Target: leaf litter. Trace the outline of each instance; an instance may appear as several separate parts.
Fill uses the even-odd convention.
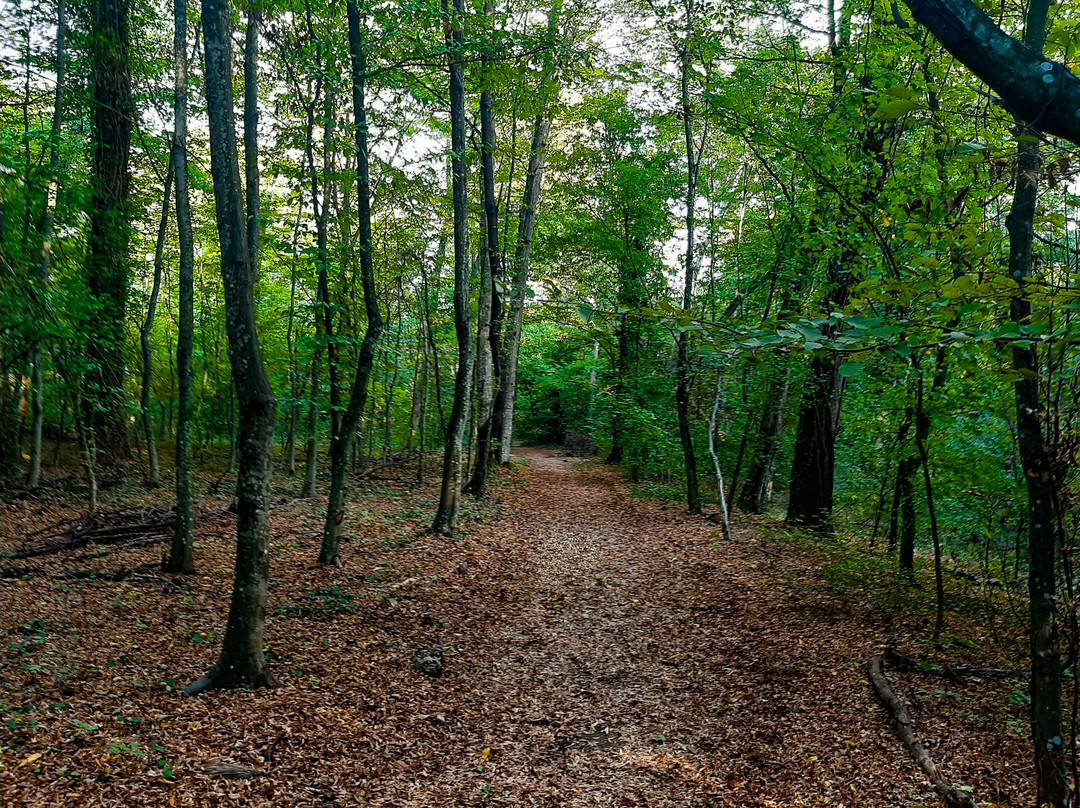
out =
[[[935,660],[1022,667],[1022,635],[982,642],[989,629],[977,614],[949,615],[952,632],[977,640],[975,649],[929,647],[926,613],[882,611],[869,599],[822,584],[821,560],[800,544],[775,540],[776,527],[761,520],[737,520],[732,543],[723,543],[714,524],[660,501],[633,497],[612,471],[536,449],[520,450],[529,465],[499,476],[489,504],[469,503],[456,541],[424,534],[436,491],[401,478],[357,485],[345,523],[344,569],[317,567],[322,512],[318,502],[280,496],[274,507],[267,655],[283,687],[270,691],[215,692],[187,699],[179,691],[214,663],[225,622],[231,578],[233,517],[213,502],[204,502],[197,528],[196,573],[169,587],[151,573],[117,576],[116,572],[151,569],[162,547],[126,546],[37,557],[0,583],[1,794],[4,806],[384,805],[389,806],[910,806],[935,804],[932,788],[902,746],[866,680],[865,661],[888,646],[918,649]],[[906,694],[920,740],[947,778],[986,805],[1029,805],[1033,796],[1023,691],[1013,682],[944,682],[894,670],[894,687]],[[74,502],[9,503],[0,532],[4,552],[19,548],[26,535],[78,515]],[[440,648],[445,668],[439,678],[417,674],[411,662],[418,649]],[[139,507],[163,506],[168,494],[148,493]]]

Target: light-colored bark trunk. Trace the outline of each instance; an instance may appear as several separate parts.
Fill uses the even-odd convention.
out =
[[[728,507],[725,497],[723,474],[715,445],[715,438],[717,422],[723,387],[723,368],[717,370],[717,379],[709,425],[708,440],[708,449],[713,465],[717,483],[718,499],[718,504],[720,508],[722,533],[724,538],[729,541],[731,540],[731,531]]]
[[[50,133],[50,180],[45,211],[41,226],[42,252],[36,279],[40,286],[38,293],[44,297],[49,282],[51,258],[54,234],[55,211],[59,188],[59,175],[61,167],[60,144],[61,127],[63,119],[66,84],[66,0],[57,0],[56,76],[54,96],[54,107]],[[30,458],[26,482],[28,489],[36,489],[40,485],[42,460],[42,439],[44,415],[44,381],[42,344],[40,340],[35,340],[32,351],[31,394],[31,412],[32,416]]]
[[[161,214],[155,247],[153,266],[153,281],[145,318],[140,330],[140,344],[143,362],[140,401],[140,415],[147,448],[148,469],[147,482],[151,488],[160,487],[161,478],[151,410],[152,404],[153,356],[150,338],[155,320],[164,266],[164,250],[167,233],[173,182],[172,158],[171,153],[165,177]]]

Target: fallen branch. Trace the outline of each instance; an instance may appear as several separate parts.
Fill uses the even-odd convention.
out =
[[[903,654],[895,649],[887,648],[884,655],[886,661],[900,671],[922,673],[947,679],[956,683],[962,683],[964,679],[980,679],[986,681],[1030,681],[1030,673],[1026,671],[1012,671],[1008,670],[972,667],[951,667],[939,668],[931,666],[916,659]]]
[[[936,793],[941,797],[948,808],[974,808],[975,804],[972,798],[947,782],[925,748],[921,745],[915,736],[912,720],[904,703],[890,685],[884,673],[885,659],[884,655],[875,655],[870,659],[867,667],[869,677],[880,700],[889,710],[894,719],[899,737],[930,781]]]
[[[175,513],[170,509],[149,509],[106,512],[96,511],[74,520],[64,520],[50,528],[46,528],[30,534],[24,539],[21,549],[3,554],[4,558],[18,560],[39,557],[82,548],[91,545],[100,546],[122,544],[126,546],[154,543],[171,537],[175,522]],[[46,543],[36,546],[27,546],[31,541],[44,539]]]
[[[218,760],[214,760],[202,764],[202,771],[207,775],[232,779],[251,779],[266,776],[266,772],[247,766],[233,764]]]

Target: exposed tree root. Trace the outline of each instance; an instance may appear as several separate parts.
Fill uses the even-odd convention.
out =
[[[971,797],[961,792],[947,781],[926,750],[916,738],[913,728],[913,722],[903,701],[892,688],[885,675],[885,655],[876,655],[869,660],[867,668],[869,677],[879,698],[888,709],[894,719],[899,737],[930,781],[936,793],[941,797],[948,808],[974,808],[975,804]]]

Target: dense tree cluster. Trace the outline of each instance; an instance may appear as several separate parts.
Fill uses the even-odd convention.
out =
[[[295,476],[298,493],[327,496],[320,564],[346,564],[339,537],[350,469],[416,455],[420,475],[436,470],[429,454],[441,450],[442,487],[432,530],[452,535],[463,496],[484,497],[493,464],[508,462],[511,439],[586,448],[699,514],[707,501],[750,514],[777,513],[793,524],[865,538],[911,571],[925,553],[936,567],[938,632],[942,629],[946,556],[1029,578],[1032,636],[1032,720],[1041,797],[1057,806],[1069,800],[1060,682],[1080,640],[1072,605],[1080,372],[1075,316],[1080,304],[1074,149],[1080,115],[1072,72],[1078,34],[1065,4],[1002,5],[992,18],[966,0],[853,1],[799,14],[783,2],[737,7],[711,0],[607,8],[597,3],[274,1],[233,8],[225,0],[169,5],[150,0],[25,0],[5,9],[0,82],[0,470],[10,485],[38,489],[61,461],[76,459],[95,507],[99,477],[140,466],[153,487],[176,468],[177,532],[167,566],[192,571],[192,463],[219,463],[237,473],[238,544],[232,611],[220,663],[194,688],[274,684],[262,655],[271,474]]]

